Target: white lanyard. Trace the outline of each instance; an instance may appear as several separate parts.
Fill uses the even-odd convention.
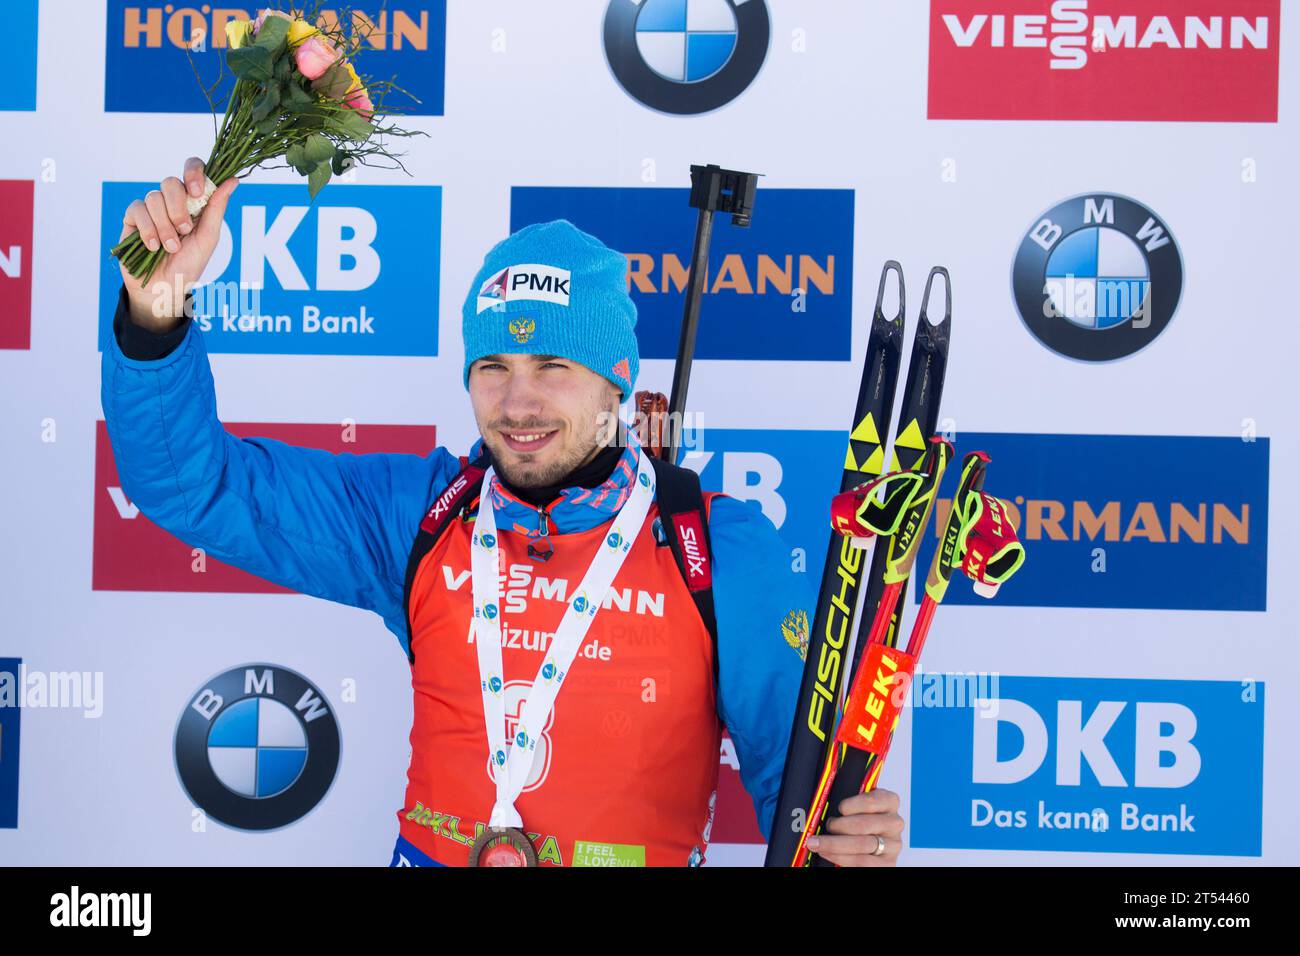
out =
[[[654,494],[654,477],[648,454],[642,449],[632,492],[617,514],[609,533],[604,537],[576,593],[569,595],[567,607],[526,699],[512,744],[507,748],[500,614],[501,569],[492,493],[495,471],[490,466],[485,475],[471,548],[475,639],[480,675],[486,731],[496,786],[496,799],[488,825],[492,827],[523,827],[514,805],[529,776],[536,753],[537,741],[564,679],[599,609],[645,520]]]

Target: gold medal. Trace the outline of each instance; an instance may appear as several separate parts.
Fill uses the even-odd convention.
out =
[[[509,867],[535,867],[539,865],[534,847],[526,835],[517,828],[489,828],[483,830],[471,845],[468,865],[472,867],[502,866]]]

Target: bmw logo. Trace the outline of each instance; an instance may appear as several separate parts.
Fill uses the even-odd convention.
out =
[[[766,56],[770,33],[769,15],[763,0],[612,0],[606,12],[604,24],[604,48],[612,73],[627,93],[646,106],[665,113],[684,115],[705,113],[725,105],[741,94],[755,78]]]
[[[255,831],[271,830],[290,825],[305,816],[324,798],[335,777],[340,757],[340,732],[334,713],[320,690],[298,673],[275,665],[259,663],[235,667],[207,681],[191,697],[178,722],[173,746],[179,782],[196,806],[218,822],[237,829]]]
[[[1028,330],[1046,347],[1066,357],[1093,362],[1110,361],[1131,355],[1150,344],[1168,325],[1177,309],[1183,286],[1183,264],[1176,241],[1166,224],[1144,204],[1115,193],[1084,194],[1061,202],[1038,217],[1021,242],[1013,265],[1012,282],[1017,309]]]

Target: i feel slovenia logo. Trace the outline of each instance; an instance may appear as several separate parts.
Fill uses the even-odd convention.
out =
[[[1012,281],[1016,306],[1027,328],[1043,345],[1059,354],[1084,361],[1109,361],[1130,355],[1149,345],[1169,324],[1179,304],[1183,282],[1183,260],[1171,231],[1159,216],[1141,202],[1118,194],[1092,193],[1064,200],[1038,217],[1022,239],[1014,261]]]
[[[647,107],[671,114],[700,114],[719,108],[739,96],[755,78],[765,58],[770,38],[769,15],[763,0],[611,0],[604,20],[604,49],[612,73],[627,93]]]
[[[340,759],[340,734],[335,715],[320,690],[299,673],[276,665],[257,663],[232,668],[206,682],[192,695],[178,723],[174,745],[176,766],[181,785],[197,807],[219,822],[236,829],[258,831],[276,829],[296,822],[317,806],[332,785]]]

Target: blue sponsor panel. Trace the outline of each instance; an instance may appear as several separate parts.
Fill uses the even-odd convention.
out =
[[[12,658],[0,658],[0,828],[16,828],[18,806],[21,705],[23,690],[21,682],[21,660]]]
[[[38,32],[38,0],[10,0],[4,6],[6,49],[6,65],[4,82],[0,86],[0,110],[29,111],[36,109]]]
[[[1264,684],[1247,681],[1140,680],[1005,676],[979,690],[963,675],[926,674],[912,688],[911,843],[912,847],[1245,856],[1261,854],[1264,709]]]
[[[689,447],[683,455],[682,464],[700,473],[702,488],[757,503],[791,548],[804,548],[808,561],[807,571],[820,579],[830,528],[829,517],[830,499],[838,490],[849,431],[742,429],[707,428],[695,433],[686,432],[685,442],[697,441],[702,448],[694,453]]]
[[[763,189],[751,227],[733,228],[725,215],[716,218],[695,356],[702,359],[843,361],[850,359],[854,191],[843,189]],[[674,358],[677,350],[697,213],[689,204],[688,188],[512,187],[510,230],[563,217],[628,256],[629,290],[639,312],[636,330],[642,358]]]
[[[135,0],[108,0],[105,70],[105,110],[111,112],[209,112],[211,108],[195,72],[207,86],[217,85],[215,98],[219,104],[228,92],[231,74],[225,63],[227,22],[254,18],[266,4],[185,5]],[[361,74],[381,80],[394,80],[416,100],[394,92],[389,104],[407,115],[442,115],[444,102],[446,0],[376,0],[354,4],[354,29],[365,37],[358,64]],[[322,11],[327,29],[338,22],[339,10],[326,3]]]
[[[441,217],[441,187],[431,186],[361,186],[332,183],[310,203],[305,185],[241,185],[230,200],[221,239],[200,285],[195,288],[195,314],[210,353],[437,356]],[[105,182],[102,191],[102,247],[107,248],[117,242],[123,209],[157,184]],[[110,330],[121,281],[117,261],[106,254],[101,261],[100,288],[101,348]]]
[[[1208,437],[972,433],[958,435],[959,454],[980,448],[992,455],[987,491],[1008,501],[1027,553],[1024,565],[998,592],[997,603],[1024,606],[1262,611],[1266,610],[1269,440]],[[923,543],[916,567],[928,568],[949,502],[943,499]],[[984,604],[963,580],[955,580],[944,600],[950,604]],[[941,496],[953,494],[958,468],[945,482]]]

